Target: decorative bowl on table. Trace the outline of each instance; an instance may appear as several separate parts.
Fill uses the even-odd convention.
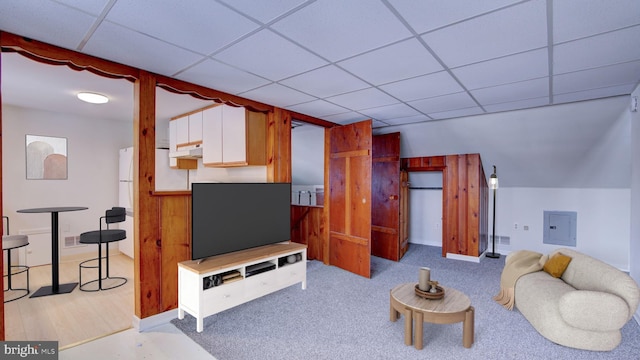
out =
[[[444,296],[445,292],[444,288],[438,285],[438,282],[430,282],[431,288],[436,290],[434,292],[428,291],[424,291],[420,289],[418,284],[416,284],[415,288],[415,292],[417,296],[427,299],[432,300],[442,299]]]

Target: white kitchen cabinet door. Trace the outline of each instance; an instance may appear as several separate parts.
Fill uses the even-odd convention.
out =
[[[202,144],[202,155],[203,164],[207,165],[216,164],[221,164],[223,160],[222,155],[222,127],[223,105],[207,109],[202,112],[202,127],[203,131]]]
[[[201,143],[203,138],[203,112],[199,112],[192,114],[188,115],[189,131],[189,143],[194,144]]]
[[[176,146],[178,147],[188,145],[189,141],[189,120],[188,116],[186,116],[170,121],[176,123]]]
[[[246,113],[245,108],[239,107],[223,106],[223,117],[222,128],[223,140],[222,147],[223,163],[247,163],[247,148],[246,143],[247,139],[246,122]]]
[[[177,121],[169,121],[169,151],[174,153],[177,149]]]

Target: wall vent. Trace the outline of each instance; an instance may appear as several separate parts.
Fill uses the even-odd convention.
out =
[[[64,248],[69,248],[82,246],[86,246],[86,244],[84,244],[80,243],[80,236],[66,236],[64,239]]]

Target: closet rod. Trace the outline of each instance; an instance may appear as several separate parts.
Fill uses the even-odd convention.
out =
[[[409,187],[409,189],[416,190],[441,190],[444,188],[440,187]]]

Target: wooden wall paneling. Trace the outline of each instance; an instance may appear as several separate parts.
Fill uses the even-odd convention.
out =
[[[162,311],[167,311],[178,307],[178,268],[177,264],[182,261],[191,260],[191,195],[170,195],[160,196],[156,195],[159,218],[159,236],[161,248],[161,294],[160,293]]]
[[[401,158],[401,165],[402,169],[409,171],[440,171],[445,169],[446,165],[446,156],[431,156],[427,157]]]
[[[447,252],[452,252],[457,250],[459,219],[458,209],[459,205],[458,166],[458,157],[454,155],[452,156],[447,156],[446,161],[447,166],[443,174],[443,233],[442,256],[446,257]]]
[[[0,341],[5,341],[4,299],[4,291],[0,296]],[[2,162],[2,147],[3,140],[2,135],[2,106],[0,106],[0,184],[2,184],[3,177],[2,170],[3,169]],[[3,214],[3,199],[2,186],[0,186],[0,216],[4,215]],[[0,257],[0,269],[4,269],[3,257]],[[0,280],[0,284],[4,290],[4,277]],[[2,230],[2,234],[4,234],[4,222],[1,223],[0,228]],[[0,70],[2,67],[2,54],[0,51]],[[0,104],[2,104],[2,93],[0,89]],[[0,72],[0,85],[2,82],[1,75],[1,71]],[[0,37],[2,37],[3,33],[0,33]]]
[[[267,114],[267,142],[266,147],[267,155],[267,182],[292,182],[291,167],[291,114],[287,111],[276,107],[273,111]]]
[[[409,246],[409,194],[408,190],[409,186],[408,179],[408,171],[401,171],[400,176],[400,211],[399,215],[400,221],[400,227],[399,229],[400,233],[399,237],[400,241],[400,251],[399,258],[401,259],[408,250]]]
[[[292,241],[298,243],[307,245],[307,258],[310,260],[324,261],[323,250],[323,230],[324,226],[323,209],[322,207],[291,205]]]
[[[330,161],[330,155],[331,137],[329,128],[326,128],[324,132],[324,182],[325,186],[323,206],[323,214],[324,224],[326,224],[324,231],[322,234],[322,241],[323,263],[329,265],[330,244],[329,231],[330,227],[330,214],[331,204],[329,196],[330,196],[330,189],[328,188],[330,183],[329,171]]]
[[[134,154],[134,279],[136,285],[135,290],[135,315],[141,319],[157,314],[162,311],[161,290],[161,246],[157,230],[159,226],[158,206],[155,199],[152,195],[154,188],[153,178],[155,174],[155,77],[149,73],[141,70],[140,77],[134,84],[134,148],[138,150]]]
[[[466,169],[466,188],[467,200],[465,203],[465,214],[466,220],[465,237],[462,242],[464,245],[463,254],[471,256],[478,256],[479,240],[479,215],[478,211],[480,206],[479,199],[479,176],[477,162],[478,164],[478,156],[473,154],[465,155]]]
[[[484,171],[482,162],[480,156],[478,155],[479,162],[478,165],[479,169],[480,189],[480,208],[479,212],[480,214],[479,225],[480,223],[479,247],[478,254],[484,253],[488,248],[488,218],[489,190]]]

